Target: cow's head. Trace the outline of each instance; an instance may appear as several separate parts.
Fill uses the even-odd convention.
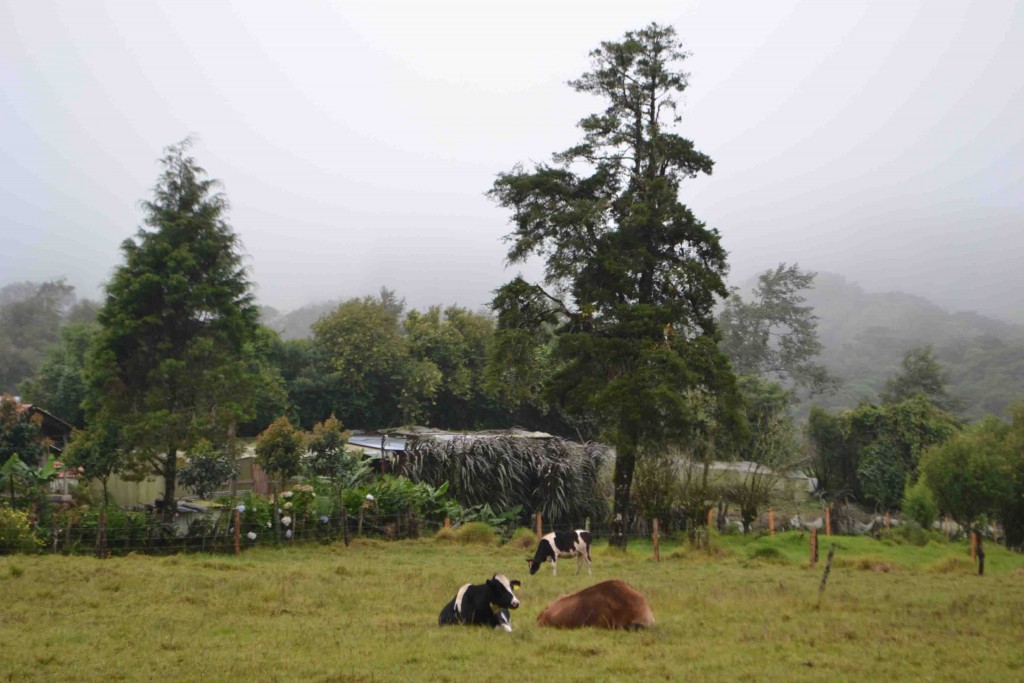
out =
[[[521,584],[518,580],[509,581],[503,574],[496,574],[490,579],[486,581],[491,593],[490,599],[491,603],[502,608],[515,609],[519,607],[520,603],[518,599],[515,595],[515,591]]]
[[[526,560],[529,566],[530,574],[533,575],[539,570],[542,565],[542,562],[537,560],[534,558],[527,558]]]

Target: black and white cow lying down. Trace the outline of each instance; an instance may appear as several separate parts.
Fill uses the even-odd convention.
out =
[[[580,573],[583,561],[587,560],[588,574],[592,574],[590,553],[591,539],[590,532],[585,530],[551,532],[543,536],[540,541],[535,556],[527,561],[530,566],[530,575],[535,574],[546,560],[552,563],[553,575],[557,575],[557,558],[562,557],[577,557],[577,568],[576,575]]]
[[[513,592],[522,584],[516,580],[509,581],[503,574],[496,574],[481,585],[468,584],[461,586],[454,598],[442,609],[438,621],[439,625],[467,624],[486,625],[512,632],[509,610],[518,608],[520,603]]]

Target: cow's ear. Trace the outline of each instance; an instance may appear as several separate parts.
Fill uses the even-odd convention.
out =
[[[521,582],[517,580],[511,580],[510,585],[513,591],[514,591],[518,590],[521,586]]]

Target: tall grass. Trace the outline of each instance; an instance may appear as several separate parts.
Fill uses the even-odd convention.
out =
[[[1023,557],[989,546],[985,577],[976,577],[963,545],[895,546],[864,539],[839,539],[836,560],[820,607],[816,596],[822,568],[807,567],[806,540],[795,533],[760,539],[713,538],[712,552],[692,551],[685,545],[662,547],[662,563],[652,561],[649,545],[634,543],[626,553],[596,544],[592,576],[575,576],[566,564],[556,577],[546,569],[529,577],[522,548],[439,542],[432,539],[392,542],[357,540],[350,545],[257,548],[238,556],[131,556],[102,561],[87,557],[0,556],[0,680],[27,681],[173,680],[178,681],[613,681],[630,680],[795,681],[932,680],[1007,681],[1024,679],[1024,594]],[[535,626],[536,615],[555,597],[609,578],[622,578],[647,595],[658,623],[653,630],[637,633],[546,631]],[[523,582],[512,635],[481,628],[437,627],[437,614],[463,582],[479,583],[497,571]],[[874,562],[889,562],[892,571],[875,571]]]

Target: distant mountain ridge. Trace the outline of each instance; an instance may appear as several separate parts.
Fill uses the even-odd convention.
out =
[[[813,290],[806,293],[806,301],[818,317],[819,336],[825,348],[818,360],[844,381],[844,387],[833,397],[815,397],[814,404],[836,407],[853,407],[862,401],[876,401],[886,378],[898,373],[902,356],[911,348],[932,345],[939,361],[949,372],[950,392],[964,402],[964,416],[977,418],[988,414],[1002,416],[1010,402],[1024,399],[1024,327],[972,312],[950,312],[922,297],[899,292],[871,293],[835,273],[818,273]]]

